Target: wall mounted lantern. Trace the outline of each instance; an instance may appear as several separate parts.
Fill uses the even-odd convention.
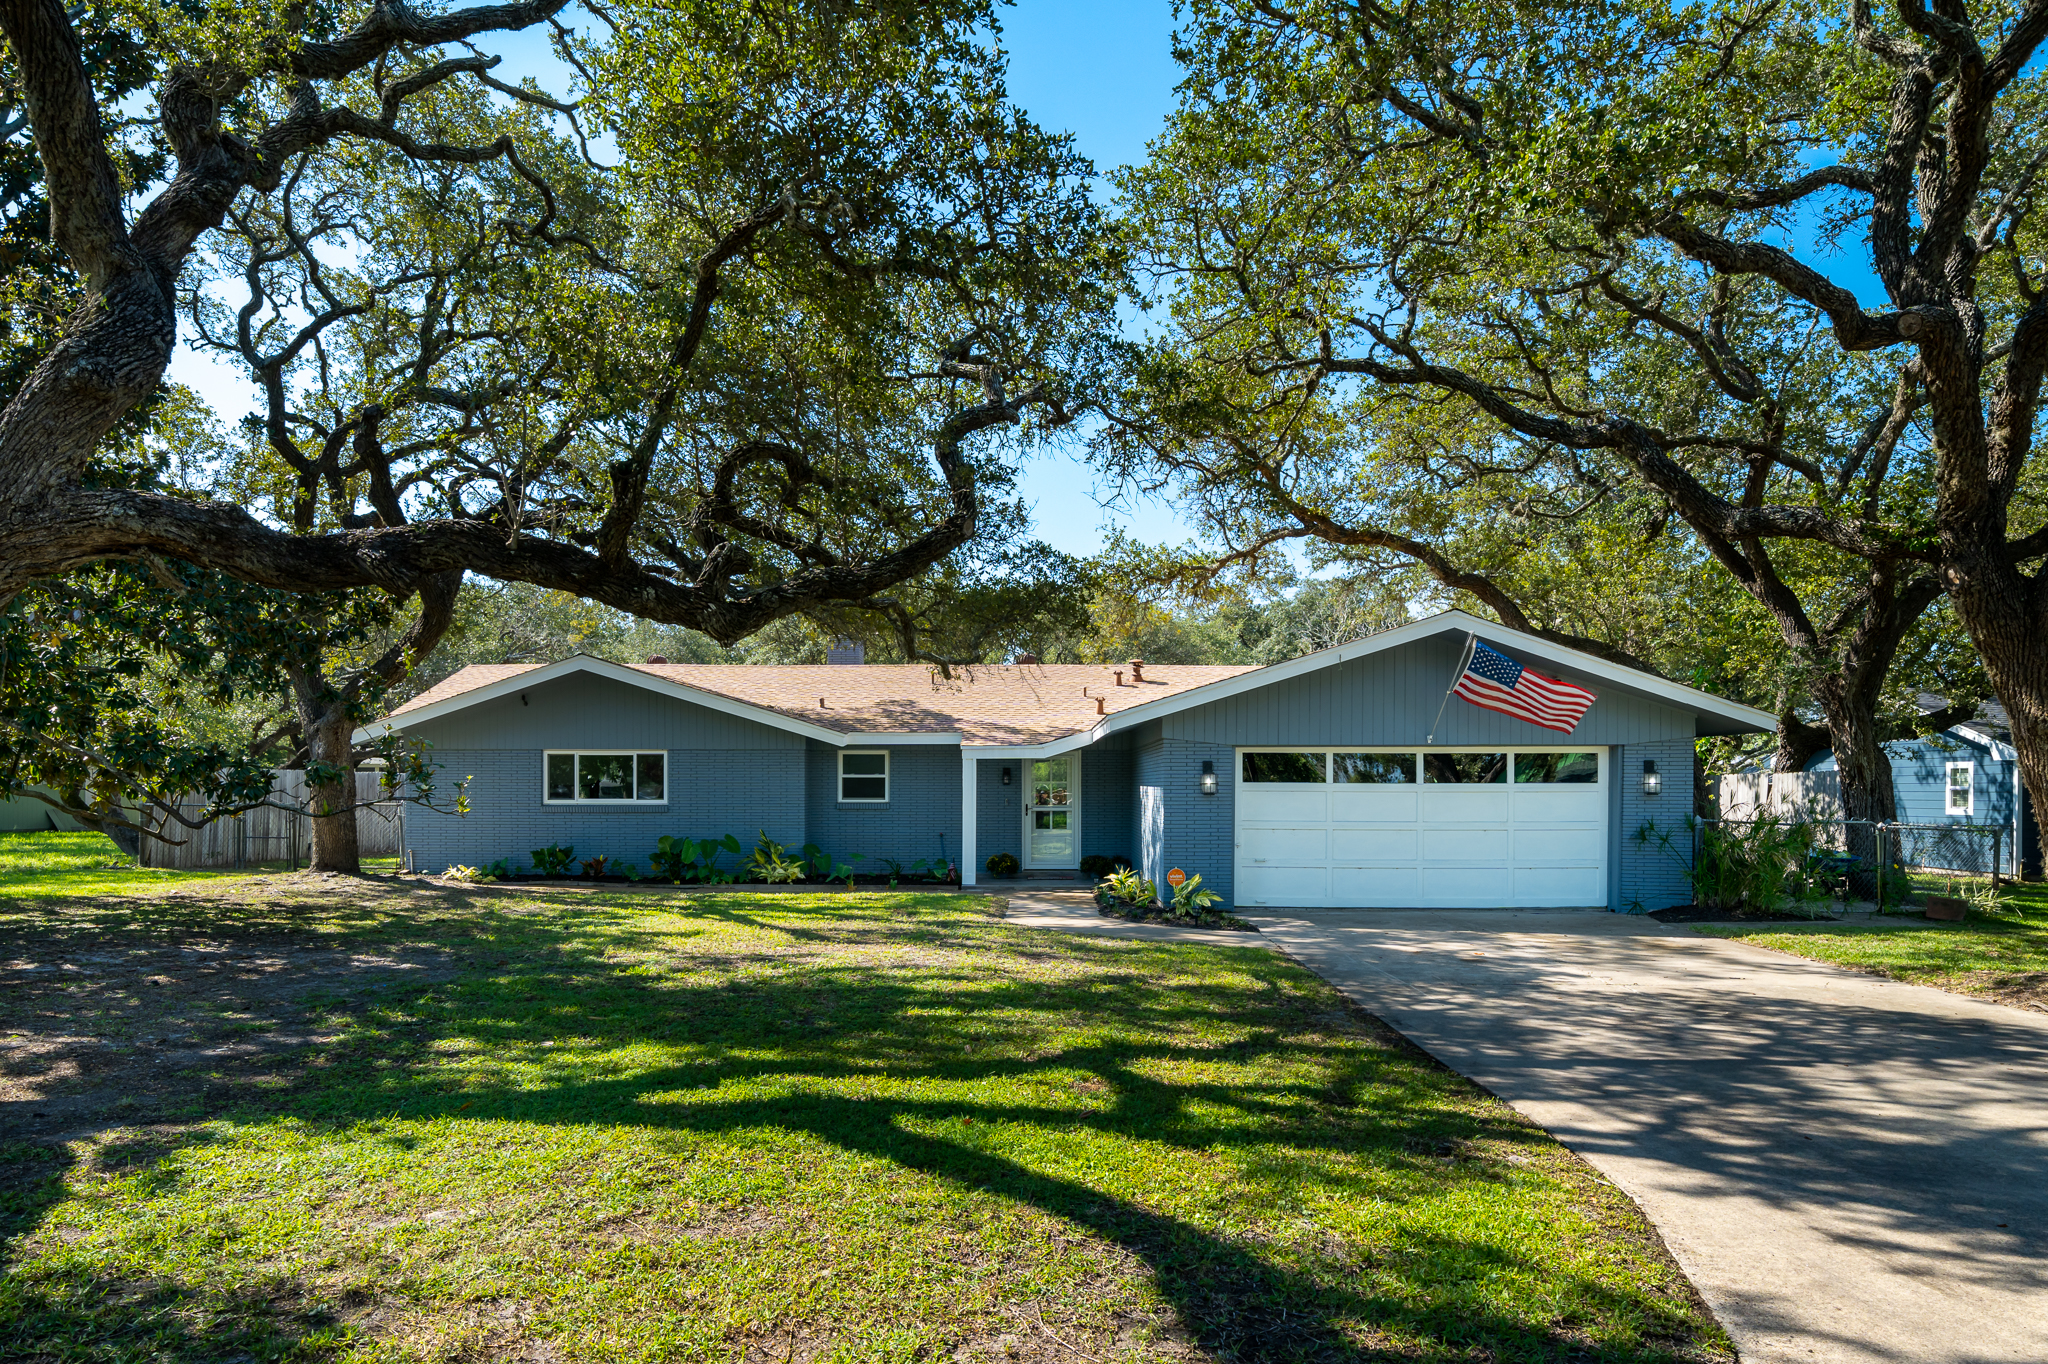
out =
[[[1013,780],[1012,769],[1005,765],[1001,770],[1001,784],[1006,787],[1011,785]]]
[[[1218,788],[1218,783],[1213,760],[1203,760],[1200,782],[1200,789],[1203,795],[1216,795]]]
[[[1643,764],[1643,774],[1642,779],[1644,795],[1655,797],[1661,792],[1661,776],[1657,771],[1655,761],[1646,759]]]

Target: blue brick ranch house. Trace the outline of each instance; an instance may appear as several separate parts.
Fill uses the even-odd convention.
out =
[[[407,814],[407,852],[420,869],[525,859],[528,850],[555,842],[640,863],[663,834],[815,843],[837,856],[956,861],[966,884],[989,881],[984,860],[1007,851],[1029,872],[1059,874],[1091,855],[1127,857],[1157,881],[1179,866],[1238,906],[1659,907],[1689,899],[1683,867],[1629,836],[1647,820],[1677,828],[1691,808],[1696,737],[1770,729],[1769,715],[1453,611],[1298,659],[1261,668],[1164,664],[975,666],[948,678],[923,665],[624,665],[581,656],[546,665],[470,666],[377,722],[430,743],[444,784],[471,776],[466,817],[416,807]],[[1501,653],[1598,694],[1567,736],[1445,696],[1471,632]]]

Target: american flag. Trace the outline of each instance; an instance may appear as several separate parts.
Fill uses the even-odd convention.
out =
[[[1535,725],[1570,734],[1596,698],[1592,691],[1533,671],[1475,640],[1472,656],[1453,689],[1455,694],[1479,707],[1511,715]]]

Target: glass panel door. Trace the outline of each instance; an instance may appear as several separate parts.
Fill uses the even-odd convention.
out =
[[[1031,761],[1027,794],[1025,843],[1027,867],[1056,869],[1077,867],[1079,858],[1078,754]]]

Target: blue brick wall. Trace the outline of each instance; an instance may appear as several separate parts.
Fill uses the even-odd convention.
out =
[[[838,800],[838,748],[813,742],[807,752],[806,824],[809,840],[843,861],[861,853],[868,860],[855,864],[864,872],[879,871],[878,858],[889,857],[904,863],[945,857],[957,863],[961,853],[961,752],[951,744],[887,747],[890,757],[889,800],[885,803],[843,803]]]
[[[1691,739],[1669,739],[1625,745],[1616,749],[1614,779],[1619,787],[1618,855],[1619,873],[1614,909],[1626,912],[1636,905],[1647,912],[1692,901],[1693,895],[1687,871],[1692,846],[1686,820],[1693,810],[1695,749]],[[1654,760],[1661,779],[1661,793],[1653,798],[1643,792],[1642,769],[1644,760]],[[1649,822],[1671,835],[1671,848],[1665,849],[1654,836],[1647,842],[1637,841],[1636,832]]]
[[[976,874],[979,879],[987,879],[986,860],[997,853],[1006,852],[1022,861],[1022,808],[1019,802],[1024,785],[1025,760],[1014,758],[980,760],[977,765],[977,825]],[[1012,784],[1006,788],[1001,782],[1001,773],[1006,766],[1012,772]]]
[[[573,846],[580,855],[604,854],[634,862],[645,872],[656,841],[664,834],[698,837],[732,834],[750,847],[761,828],[792,847],[806,841],[804,752],[796,749],[746,750],[670,750],[668,761],[669,802],[656,808],[543,804],[541,750],[439,750],[433,755],[440,768],[438,798],[452,798],[455,782],[472,774],[467,817],[410,806],[406,814],[406,841],[420,869],[437,872],[454,863],[481,865],[506,857],[524,868],[532,849],[555,843]]]
[[[1222,745],[1163,739],[1139,746],[1134,756],[1138,858],[1143,874],[1163,885],[1166,872],[1176,866],[1191,875],[1200,873],[1204,887],[1222,894],[1224,906],[1234,903],[1234,785],[1231,779],[1233,748]],[[1201,769],[1204,760],[1215,763],[1219,792],[1211,797],[1200,792]]]
[[[1134,836],[1134,756],[1129,746],[1094,746],[1083,751],[1082,814],[1081,850],[1083,856],[1125,857],[1137,861],[1137,846]]]

